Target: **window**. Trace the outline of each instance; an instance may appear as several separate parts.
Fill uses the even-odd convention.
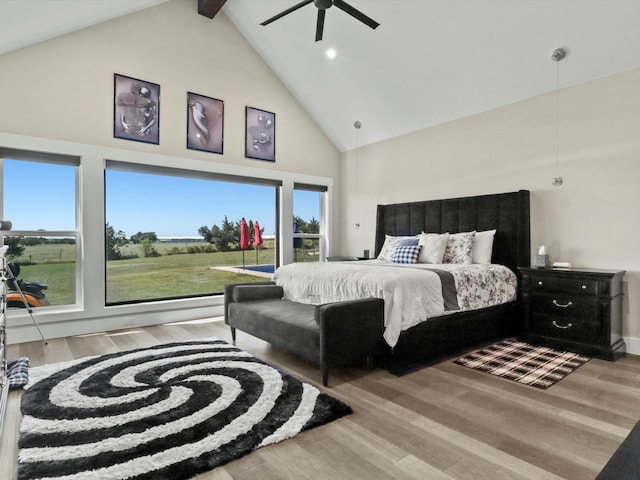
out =
[[[293,193],[293,234],[294,262],[316,262],[323,258],[325,250],[324,213],[324,205],[327,188],[323,186],[301,184],[295,183]]]
[[[0,149],[0,155],[2,183],[1,212],[2,218],[12,222],[12,230],[2,239],[8,247],[8,261],[13,263],[16,278],[23,280],[22,289],[30,306],[35,307],[77,304],[78,252],[79,237],[77,222],[77,183],[79,159],[62,155],[34,153],[14,150]],[[14,300],[9,306],[24,306],[22,301]],[[38,292],[44,293],[43,298]]]
[[[105,172],[106,304],[110,305],[167,299],[192,297],[223,293],[225,283],[264,280],[270,278],[275,266],[276,244],[276,194],[280,182],[167,168],[136,165],[110,161]],[[243,217],[247,226],[248,239],[246,244],[241,245],[241,226]],[[259,226],[262,244],[255,245],[256,222]]]

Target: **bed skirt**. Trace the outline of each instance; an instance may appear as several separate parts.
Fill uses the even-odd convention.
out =
[[[522,330],[517,311],[517,301],[483,309],[461,312],[432,318],[409,329],[402,332],[396,345],[388,354],[384,361],[391,373],[400,374],[411,369],[412,364],[430,364],[455,356],[471,348],[476,348],[500,339],[518,335]]]

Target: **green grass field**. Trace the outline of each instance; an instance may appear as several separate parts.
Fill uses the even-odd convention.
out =
[[[107,263],[107,303],[115,303],[123,301],[221,293],[226,283],[264,280],[263,277],[247,274],[241,274],[219,270],[212,267],[225,266],[242,266],[242,252],[217,252],[216,253],[169,255],[150,258],[138,258],[127,260],[111,261]],[[256,265],[255,251],[245,251],[245,265]],[[261,264],[273,264],[273,252],[269,252],[268,256],[263,252]]]
[[[182,249],[195,244],[167,243],[153,244],[160,256],[143,258],[139,245],[128,245],[121,251],[124,256],[140,255],[139,257],[107,262],[107,303],[113,303],[164,298],[221,293],[226,283],[264,280],[266,278],[250,274],[229,272],[213,268],[221,266],[243,266],[243,251],[181,254],[167,254],[176,247]],[[10,260],[21,265],[21,271],[19,277],[27,281],[35,281],[47,284],[46,294],[52,305],[75,304],[75,245],[43,245],[28,246],[21,257]],[[274,265],[273,240],[269,240],[260,248],[257,262],[255,249],[244,250],[244,265]],[[317,261],[318,256],[307,250],[298,250],[295,261]]]

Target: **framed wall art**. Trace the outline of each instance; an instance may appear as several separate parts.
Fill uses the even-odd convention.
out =
[[[275,162],[275,120],[275,113],[270,112],[247,106],[245,113],[245,124],[246,128],[245,137],[245,157]]]
[[[219,154],[223,154],[224,110],[224,101],[189,92],[187,94],[187,148]]]
[[[159,130],[160,86],[157,84],[118,74],[114,74],[114,137],[124,139],[155,144],[159,144]]]

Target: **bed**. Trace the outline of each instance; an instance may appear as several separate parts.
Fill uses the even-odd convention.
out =
[[[434,233],[481,232],[495,229],[491,263],[504,266],[517,275],[519,266],[530,266],[530,223],[529,192],[525,190],[513,192],[476,196],[383,205],[377,205],[375,256],[379,255],[388,236],[412,236],[425,232]],[[390,358],[396,369],[403,369],[402,365],[428,361],[457,353],[462,350],[517,333],[520,329],[517,298],[513,298],[505,303],[485,308],[431,316],[418,323],[400,331],[391,344]],[[293,294],[303,274],[299,272],[290,273],[286,278],[277,271],[274,280]],[[350,262],[344,268],[352,271],[369,269],[357,265],[364,262]],[[393,275],[393,269],[380,267],[384,275]],[[307,266],[286,266],[293,270],[301,270]],[[385,316],[389,313],[388,306],[385,302]],[[330,266],[315,265],[321,270]],[[313,304],[315,299],[306,299]]]

